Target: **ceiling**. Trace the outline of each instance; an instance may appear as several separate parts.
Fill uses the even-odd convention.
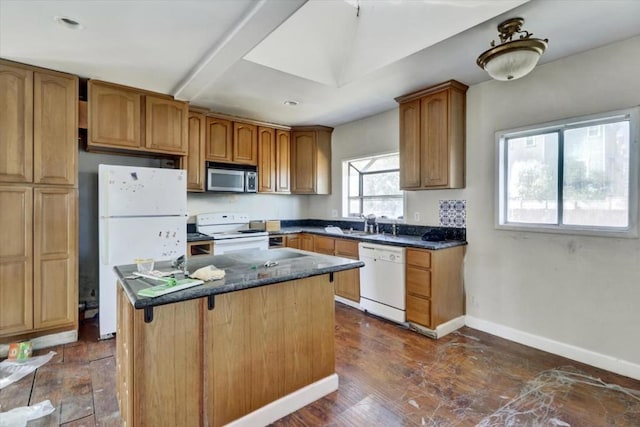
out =
[[[640,14],[640,1],[632,0],[290,0],[175,0],[171,1],[101,0],[84,1],[46,0],[0,0],[0,57],[43,67],[173,95],[177,98],[222,113],[288,125],[316,124],[334,126],[394,108],[394,97],[453,78],[470,85],[490,79],[475,63],[477,56],[489,47],[489,42],[497,38],[497,24],[508,18],[519,16],[525,19],[524,28],[539,38],[549,38],[549,48],[540,61],[544,63],[640,34],[637,18]],[[54,17],[68,17],[81,23],[82,29],[73,31],[58,24]],[[298,101],[298,106],[284,105],[287,100]]]

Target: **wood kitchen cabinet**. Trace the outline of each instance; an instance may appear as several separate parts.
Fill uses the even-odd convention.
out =
[[[188,151],[188,119],[189,115],[187,103],[166,98],[147,95],[145,98],[145,148],[153,152],[180,155],[186,155]]]
[[[214,117],[207,117],[206,122],[206,134],[205,157],[207,161],[220,162],[232,162],[233,158],[233,126],[230,120]]]
[[[261,126],[258,126],[258,171],[259,175],[258,180],[258,191],[266,193],[290,193],[290,132],[284,130]]]
[[[312,234],[302,233],[299,235],[300,241],[300,249],[303,250],[310,251],[314,251],[314,237]]]
[[[32,231],[33,223],[33,191],[31,186],[23,185],[0,185],[0,213],[0,229],[2,233],[0,248],[0,336],[12,335],[30,331],[33,327],[33,287],[32,283],[33,269]]]
[[[233,122],[233,157],[232,162],[240,164],[246,164],[256,166],[258,162],[258,127],[252,124],[240,122]]]
[[[36,187],[34,191],[34,235],[33,239],[34,267],[33,283],[34,299],[34,328],[43,329],[73,325],[77,315],[77,282],[78,270],[77,201],[78,197],[76,188],[48,187]]]
[[[188,119],[188,151],[186,156],[180,158],[180,168],[187,170],[187,191],[194,192],[204,192],[206,183],[205,159],[206,121],[205,115],[201,113],[190,111]]]
[[[6,61],[0,61],[0,150],[3,156],[0,160],[0,182],[28,183],[66,185],[75,185],[77,177],[77,110],[78,80],[76,76],[26,66]]]
[[[465,188],[465,134],[466,94],[467,86],[459,82],[452,80],[447,82],[400,97],[395,99],[400,105],[400,188],[406,190],[457,188]]]
[[[316,127],[300,127],[292,129],[291,136],[291,193],[298,194],[331,194],[331,136],[332,128],[318,126]]]
[[[434,330],[439,326],[464,314],[464,297],[462,275],[462,269],[465,246],[456,247],[438,250],[431,250],[408,248],[406,252],[406,315],[407,321]]]
[[[0,284],[0,342],[8,342],[16,336],[24,339],[42,335],[50,331],[66,331],[77,328],[78,281],[77,262],[78,255],[77,176],[78,78],[74,76],[7,61],[0,60],[0,172]]]
[[[240,164],[257,165],[258,161],[258,127],[252,124],[234,121],[223,118],[212,116],[208,116],[207,121],[205,157],[207,161]]]
[[[167,95],[158,94],[102,81],[90,80],[88,84],[88,136],[87,147],[91,150],[107,149],[106,150],[146,152],[172,156],[188,155],[188,133],[187,129],[188,113],[188,106],[186,102],[178,101]]]
[[[276,131],[272,128],[260,126],[258,129],[258,192],[267,193],[272,193],[276,192]]]
[[[353,301],[359,303],[360,299],[360,272],[359,268],[354,270],[347,270],[340,275],[335,277],[335,294],[339,296]],[[347,258],[358,260],[359,256],[358,241],[353,240],[336,238],[334,246],[334,255]]]

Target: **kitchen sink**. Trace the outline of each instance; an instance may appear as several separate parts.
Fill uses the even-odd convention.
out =
[[[356,236],[362,236],[370,234],[365,232],[366,231],[354,230],[343,230],[343,234],[345,235]]]

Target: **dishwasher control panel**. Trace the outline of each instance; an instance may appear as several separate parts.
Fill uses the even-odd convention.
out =
[[[359,244],[359,251],[360,257],[366,257],[386,261],[398,263],[404,263],[405,248],[383,245],[365,243],[363,242]]]

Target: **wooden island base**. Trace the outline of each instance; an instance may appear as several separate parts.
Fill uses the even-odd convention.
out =
[[[329,274],[215,295],[215,308],[209,311],[207,297],[153,307],[153,321],[144,323],[144,310],[135,310],[122,289],[118,286],[117,372],[118,398],[125,426],[179,426],[266,425],[337,389],[338,379],[335,373],[334,340],[334,287]],[[349,273],[337,272],[333,275]]]

